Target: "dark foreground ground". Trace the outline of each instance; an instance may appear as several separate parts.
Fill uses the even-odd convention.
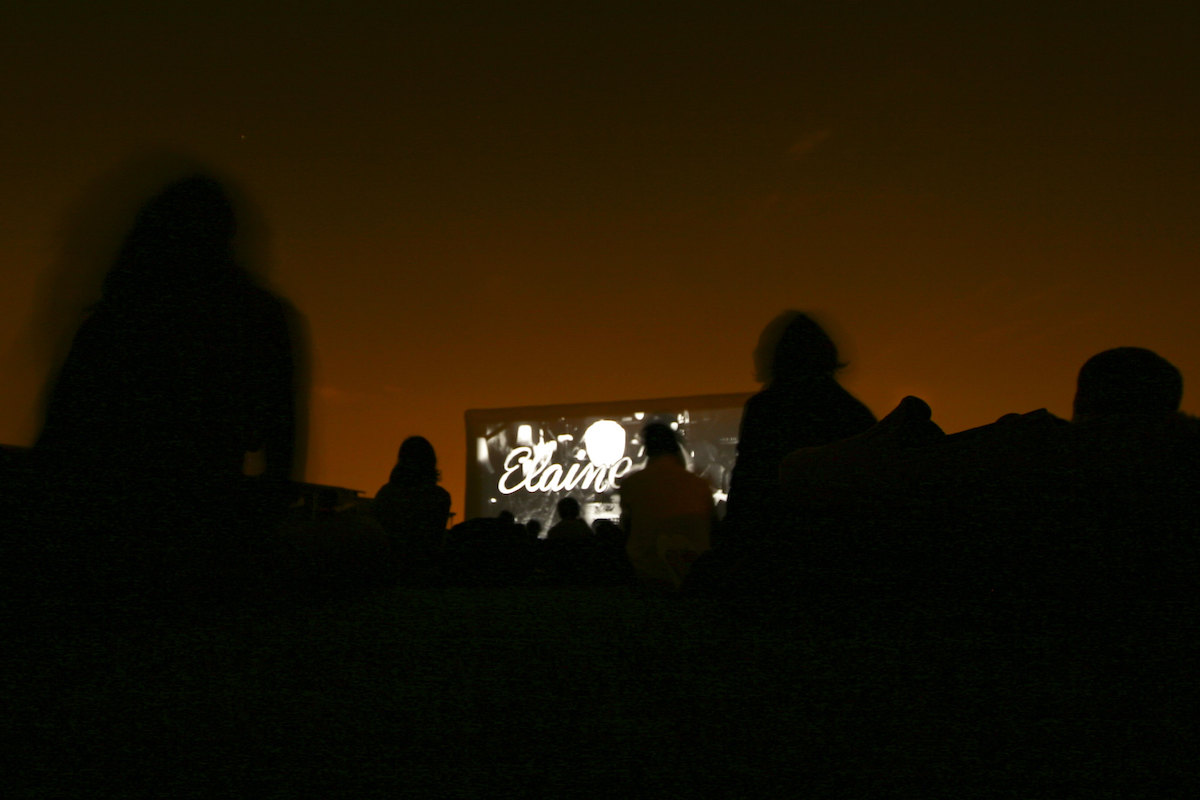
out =
[[[3,693],[9,797],[195,796],[499,797],[534,796],[932,797],[1093,797],[1155,795],[1166,782],[1190,781],[1196,773],[1189,642],[1168,643],[1148,656],[1133,635],[1065,642],[1046,627],[1033,631],[922,612],[915,604],[882,603],[829,617],[820,613],[769,623],[747,619],[710,600],[642,595],[630,588],[402,589],[311,603],[197,609],[176,614],[48,618],[16,626],[3,651]]]

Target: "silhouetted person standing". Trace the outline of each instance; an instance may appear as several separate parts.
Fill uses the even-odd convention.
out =
[[[74,337],[71,348],[48,393],[44,425],[34,449],[47,478],[58,518],[86,528],[135,530],[142,535],[203,531],[212,556],[219,560],[238,559],[224,545],[260,531],[286,503],[286,487],[297,465],[298,408],[296,314],[284,301],[254,283],[235,257],[236,215],[223,185],[207,175],[194,175],[172,183],[142,207],[103,283],[102,295]],[[261,467],[254,477],[245,474],[250,453]]]
[[[449,517],[451,498],[448,492],[438,484],[440,474],[437,468],[436,453],[431,443],[422,436],[411,436],[402,443],[388,482],[377,493],[372,507],[374,515],[387,532],[398,567],[402,574],[426,571],[433,566],[439,554]]]
[[[626,551],[637,577],[645,583],[666,588],[679,588],[694,560],[710,548],[710,536],[715,517],[712,489],[705,480],[687,470],[674,431],[663,423],[650,423],[643,430],[646,464],[643,469],[624,478],[620,485],[621,526],[627,532]]]
[[[844,365],[839,361],[837,348],[826,332],[810,316],[794,311],[786,311],[770,323],[761,336],[755,354],[756,376],[766,387],[747,401],[744,409],[722,533],[735,537],[762,535],[778,518],[779,467],[783,458],[796,449],[830,443],[861,433],[876,423],[875,415],[841,386],[834,376]]]

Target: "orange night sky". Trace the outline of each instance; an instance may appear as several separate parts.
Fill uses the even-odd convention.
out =
[[[1088,355],[1119,344],[1154,348],[1183,370],[1186,410],[1195,411],[1200,355],[1195,308],[1200,282],[1200,11],[1195,7],[1105,10],[1108,4],[972,4],[794,3],[786,13],[729,5],[724,16],[689,5],[582,3],[451,4],[452,10],[402,10],[352,1],[276,4],[111,2],[92,8],[52,1],[5,12],[0,32],[0,147],[6,158],[0,193],[0,375],[0,442],[28,444],[37,430],[38,392],[104,268],[104,243],[122,232],[116,222],[139,189],[137,168],[165,153],[186,154],[238,182],[266,223],[252,264],[306,316],[313,348],[308,480],[374,491],[385,481],[402,438],[420,433],[434,442],[455,510],[462,514],[465,409],[753,391],[750,353],[763,326],[784,307],[816,310],[828,323],[851,363],[843,382],[881,416],[908,393],[924,397],[947,432],[1041,407],[1068,416],[1075,372]]]

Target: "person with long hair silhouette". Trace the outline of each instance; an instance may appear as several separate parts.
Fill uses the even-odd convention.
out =
[[[438,484],[439,476],[435,449],[425,437],[411,436],[402,442],[388,482],[377,492],[372,507],[374,515],[387,533],[396,567],[401,577],[428,576],[439,557],[448,522],[451,503],[450,494]]]
[[[302,425],[298,411],[299,317],[285,301],[255,283],[234,254],[239,222],[229,195],[221,183],[206,174],[194,174],[169,184],[142,207],[105,278],[101,296],[80,327],[46,397],[44,425],[33,449],[48,481],[51,510],[60,521],[87,530],[177,533],[192,557],[204,551],[218,560],[237,559],[225,546],[254,536],[284,504],[286,487],[298,463],[297,437]]]
[[[797,311],[787,311],[775,318],[762,333],[755,354],[756,377],[765,384],[763,390],[746,401],[721,535],[739,537],[761,534],[777,521],[780,464],[785,456],[797,449],[827,444],[865,431],[877,422],[873,413],[839,384],[835,375],[842,367],[834,341],[812,317]]]

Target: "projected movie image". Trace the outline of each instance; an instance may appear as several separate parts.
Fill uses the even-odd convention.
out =
[[[580,502],[583,518],[590,523],[598,519],[620,519],[619,494],[621,479],[645,466],[641,430],[649,422],[664,422],[676,430],[688,469],[706,479],[712,487],[718,515],[723,515],[729,477],[736,455],[737,436],[743,405],[749,394],[730,394],[601,403],[467,411],[466,417],[468,457],[466,517],[493,516],[507,509],[521,522],[537,518],[547,529],[556,519],[555,506],[560,498],[570,495]]]

